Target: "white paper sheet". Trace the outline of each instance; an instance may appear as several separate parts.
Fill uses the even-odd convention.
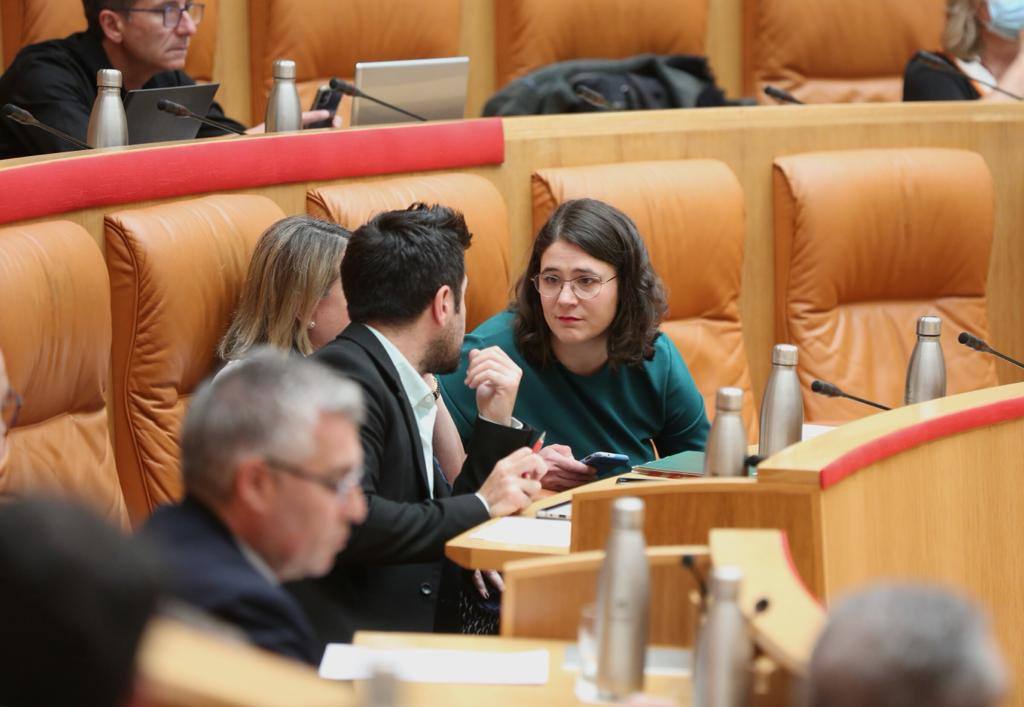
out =
[[[447,650],[443,649],[381,649],[342,644],[328,644],[319,668],[320,677],[336,680],[357,680],[369,678],[375,666],[388,666],[400,680],[412,682],[511,685],[540,685],[548,683],[550,655],[547,650],[512,652]]]
[[[471,538],[503,543],[565,548],[569,548],[571,533],[571,522],[520,517],[505,517],[483,527],[472,534]]]
[[[836,428],[833,426],[810,424],[804,424],[802,427],[802,441],[813,439]]]

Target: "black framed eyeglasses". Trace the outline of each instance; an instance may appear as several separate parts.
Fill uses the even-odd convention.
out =
[[[557,275],[541,273],[531,278],[534,285],[541,296],[547,299],[553,299],[559,297],[567,283],[570,287],[572,292],[579,299],[592,299],[598,295],[606,283],[615,280],[618,276],[613,276],[604,280],[594,275],[584,275],[576,278],[564,280]]]
[[[122,8],[121,12],[132,13],[130,12],[158,13],[162,14],[163,27],[170,29],[177,28],[184,13],[188,14],[194,24],[199,25],[203,17],[205,7],[205,3],[193,3],[189,2],[182,6],[174,3],[170,3],[158,8]]]
[[[265,461],[270,468],[300,479],[319,485],[329,491],[336,494],[340,497],[345,497],[360,484],[362,477],[362,468],[356,469],[342,473],[337,480],[317,475],[288,463],[269,457],[265,457]]]
[[[22,406],[22,398],[13,390],[10,388],[0,402],[0,418],[5,428],[9,430],[15,426]]]

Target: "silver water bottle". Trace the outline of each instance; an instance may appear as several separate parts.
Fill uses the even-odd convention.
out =
[[[801,390],[796,368],[799,353],[795,346],[786,344],[778,344],[773,348],[772,357],[773,367],[766,387],[760,411],[760,434],[758,455],[762,457],[767,457],[801,440],[803,421],[803,407]]]
[[[100,69],[97,73],[97,96],[94,102],[88,124],[86,142],[92,147],[97,148],[123,146],[129,144],[127,121],[121,96],[122,80],[122,73],[115,69]]]
[[[596,684],[600,700],[622,700],[643,690],[649,614],[649,567],[645,553],[643,500],[633,497],[619,498],[613,503],[611,529],[607,542],[605,558],[598,577],[596,630],[598,647]]]
[[[723,387],[718,389],[716,396],[716,411],[707,441],[704,460],[704,472],[706,476],[734,477],[747,475],[745,462],[747,441],[746,432],[742,417],[743,397],[743,390],[735,387]]]
[[[698,638],[695,658],[693,707],[746,707],[750,701],[752,669],[753,646],[744,617],[738,603],[742,572],[741,568],[730,566],[714,567],[710,583],[707,613]]]
[[[302,110],[295,81],[296,77],[296,65],[294,61],[285,59],[274,60],[273,67],[273,86],[268,100],[265,118],[265,128],[267,133],[276,132],[295,131],[301,129],[301,118]]]
[[[909,361],[906,378],[904,402],[908,405],[946,396],[946,367],[940,341],[941,319],[935,316],[923,316],[918,319],[916,328],[917,340]]]

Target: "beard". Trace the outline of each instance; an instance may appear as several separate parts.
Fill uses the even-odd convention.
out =
[[[424,354],[421,365],[424,371],[436,374],[448,374],[456,371],[460,362],[463,331],[454,320],[451,326],[428,345]]]

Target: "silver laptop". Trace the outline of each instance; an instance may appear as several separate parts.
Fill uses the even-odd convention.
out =
[[[355,85],[365,93],[431,120],[463,119],[465,111],[468,81],[469,57],[459,57],[379,62],[361,62],[356,64]],[[354,126],[390,123],[413,122],[412,118],[363,98],[354,98],[350,124]]]
[[[191,118],[175,116],[158,110],[156,106],[159,100],[165,99],[179,103],[197,114],[205,117],[213,101],[214,96],[219,86],[218,82],[183,86],[133,90],[128,92],[124,103],[128,127],[129,140],[132,145],[154,142],[188,140],[195,138],[201,126],[200,122]]]

